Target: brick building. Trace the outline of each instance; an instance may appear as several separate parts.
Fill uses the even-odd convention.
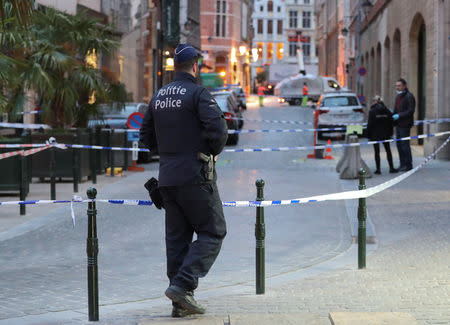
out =
[[[223,0],[217,1],[201,0],[201,41],[202,53],[204,57],[204,67],[202,72],[218,72],[223,74],[225,83],[240,83],[248,92],[250,89],[250,56],[251,44],[253,35],[250,18],[253,11],[253,0]]]

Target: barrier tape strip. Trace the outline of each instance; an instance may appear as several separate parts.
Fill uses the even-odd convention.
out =
[[[18,114],[22,115],[27,114],[39,114],[43,112],[42,110],[37,110],[39,111],[29,111],[19,112]]]
[[[38,147],[42,147],[46,145],[47,144],[0,144],[0,148],[27,148]]]
[[[52,128],[48,125],[44,124],[32,124],[14,123],[10,123],[0,122],[0,127],[7,128],[11,128],[30,129],[37,129],[41,128],[46,129],[50,129]]]
[[[284,124],[307,125],[314,125],[314,122],[295,121],[285,120],[263,120],[251,119],[236,117],[234,117],[229,119],[242,120],[248,122],[260,122],[267,123]],[[415,125],[424,124],[439,123],[443,123],[450,122],[450,118],[444,118],[440,119],[424,120],[419,120],[415,121]],[[109,131],[114,130],[114,132],[139,132],[139,129],[121,129],[101,128],[102,131]],[[368,123],[350,123],[348,124],[338,124],[339,126],[356,125],[361,125],[365,126]],[[329,129],[306,129],[309,131],[326,131]],[[345,130],[345,128],[339,128],[338,130]],[[76,130],[76,127],[71,129]],[[252,133],[251,131],[247,133]]]
[[[289,147],[265,148],[254,148],[232,149],[224,149],[223,152],[261,152],[284,151],[291,151],[312,150],[316,149],[337,148],[349,147],[367,145],[390,142],[406,141],[408,140],[419,139],[442,136],[450,134],[450,131],[446,131],[433,134],[424,134],[420,135],[401,138],[376,141],[370,141],[354,143],[333,144],[329,145],[328,144],[315,146]]]
[[[266,120],[250,119],[236,117],[231,119],[242,120],[248,122],[259,122],[263,123],[284,124],[307,125],[314,125],[314,122],[295,121],[287,120]],[[450,118],[441,118],[439,119],[418,120],[414,122],[415,125],[426,124],[442,123],[446,123],[450,122]],[[362,125],[364,126],[368,124],[366,123],[351,123],[347,124],[337,124],[342,126],[349,125]]]
[[[4,153],[0,154],[0,160],[18,155],[27,156],[40,152],[49,148],[53,146],[51,145],[45,145],[39,148],[36,148],[28,150],[22,150],[11,152]]]
[[[356,146],[369,145],[379,143],[402,141],[442,136],[450,134],[450,131],[446,131],[433,134],[425,134],[401,138],[376,141],[369,141],[357,143],[350,143],[334,144],[328,145],[328,144],[313,146],[289,147],[263,148],[252,148],[230,149],[224,149],[223,152],[258,152],[281,151],[293,151],[308,150],[332,148],[339,148]],[[151,150],[144,148],[122,147],[113,147],[92,145],[70,144],[56,144],[55,146],[62,149],[70,148],[81,149],[107,150],[118,151],[126,151],[149,152]],[[0,145],[1,148],[29,147],[27,146],[40,147],[45,146],[45,144],[5,144],[4,146]],[[277,132],[281,130],[273,130]],[[286,130],[287,132],[292,130]]]
[[[240,134],[259,133],[297,133],[301,132],[332,131],[345,131],[346,129],[345,127],[341,127],[339,128],[330,128],[308,129],[256,129],[234,130],[228,130],[228,134]]]
[[[300,198],[288,200],[262,201],[226,201],[222,202],[223,206],[228,207],[262,207],[299,204],[337,200],[357,199],[370,197],[399,183],[413,174],[422,168],[442,150],[450,141],[450,136],[441,145],[420,164],[411,170],[400,175],[390,180],[375,186],[362,190],[357,190]],[[0,202],[0,206],[5,205],[28,205],[51,204],[70,203],[72,211],[73,225],[75,218],[73,212],[73,203],[99,202],[120,205],[145,206],[149,206],[153,205],[153,201],[145,200],[117,199],[100,199],[90,200],[75,196],[70,200],[37,200]]]

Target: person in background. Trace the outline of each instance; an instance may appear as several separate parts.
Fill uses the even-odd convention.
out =
[[[393,134],[393,122],[392,113],[384,104],[380,96],[376,95],[373,99],[371,108],[370,108],[368,120],[367,131],[369,140],[374,141],[386,140],[391,138]],[[393,161],[389,142],[385,142],[383,143],[387,156],[387,158],[390,169],[389,170],[390,173],[396,173],[399,171],[393,167]],[[381,174],[380,163],[380,148],[379,143],[375,143],[374,146],[376,169],[375,174]]]
[[[258,93],[257,91],[259,98],[259,106],[261,107],[265,106],[263,104],[264,88],[261,84],[258,88]]]
[[[306,82],[304,82],[304,85],[302,91],[303,95],[302,100],[302,107],[306,107],[307,106],[308,98],[308,87]]]
[[[404,79],[400,78],[396,83],[397,96],[395,102],[394,113],[393,117],[396,128],[396,137],[398,138],[409,137],[411,128],[414,124],[415,99],[412,93],[408,90],[406,81]],[[410,140],[396,142],[400,160],[400,164],[399,171],[408,171],[412,169],[412,158],[410,144]]]

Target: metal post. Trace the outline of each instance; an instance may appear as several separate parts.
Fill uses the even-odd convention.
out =
[[[358,269],[362,269],[366,267],[366,198],[359,198],[358,213]],[[366,189],[365,180],[366,172],[362,167],[359,172],[359,190],[363,190]]]
[[[27,173],[26,157],[22,155],[20,155],[20,175],[19,179],[20,183],[20,201],[24,201],[26,198],[26,185],[28,180]],[[25,215],[26,213],[26,205],[22,204],[20,206],[20,215]]]
[[[97,163],[96,163],[95,168],[96,172],[95,173],[99,172],[101,175],[104,171],[104,166],[102,166],[103,159],[101,158],[105,156],[103,155],[102,154],[103,150],[94,150],[95,154],[95,161],[97,162],[98,160],[99,164],[99,169],[97,169]],[[104,145],[101,141],[102,132],[100,127],[97,126],[95,130],[95,145],[103,146]]]
[[[50,161],[50,176],[51,196],[51,200],[56,200],[56,196],[55,179],[55,170],[56,166],[55,157],[55,147],[51,147],[50,149],[49,147]]]
[[[124,150],[124,163],[123,170],[127,170],[128,168],[128,159],[129,151]],[[124,138],[123,147],[129,147],[127,146],[128,140],[128,132],[125,131],[124,134]]]
[[[79,160],[78,151],[79,149],[72,148],[72,153],[73,173],[73,189],[74,193],[78,193],[78,186],[79,178],[78,180],[79,170],[79,165],[80,161]],[[78,132],[73,133],[73,142],[74,144],[78,144]]]
[[[87,268],[88,290],[88,301],[89,321],[99,321],[99,305],[98,301],[99,296],[98,291],[98,267],[97,258],[99,249],[98,246],[96,215],[97,214],[95,201],[88,203],[88,208],[87,212],[88,220],[88,232],[86,249],[87,255]],[[88,199],[95,200],[97,192],[95,188],[89,188],[87,192]]]
[[[255,236],[256,240],[256,294],[265,294],[265,234],[264,211],[264,207],[257,207],[256,210]],[[255,184],[257,188],[257,201],[264,201],[264,194],[263,192],[265,183],[263,179],[258,179]]]
[[[113,150],[110,150],[110,176],[113,177],[114,177],[114,154]],[[109,146],[112,147],[112,143],[114,131],[115,130],[111,129],[110,136]]]
[[[97,183],[96,174],[96,150],[92,149],[90,149],[89,152],[90,162],[91,174],[91,178],[92,184],[96,184]],[[90,127],[89,131],[89,143],[91,146],[94,145],[94,141],[93,136],[94,138],[93,131]]]

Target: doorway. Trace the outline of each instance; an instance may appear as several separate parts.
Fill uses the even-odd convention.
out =
[[[421,120],[425,119],[426,113],[426,75],[427,77],[426,68],[426,31],[425,26],[426,25],[422,24],[419,31],[418,40],[418,54],[417,87],[418,92],[417,97],[418,119]],[[423,134],[424,129],[424,125],[420,124],[418,127],[418,133]],[[423,145],[424,141],[422,138],[418,140],[419,145]]]

